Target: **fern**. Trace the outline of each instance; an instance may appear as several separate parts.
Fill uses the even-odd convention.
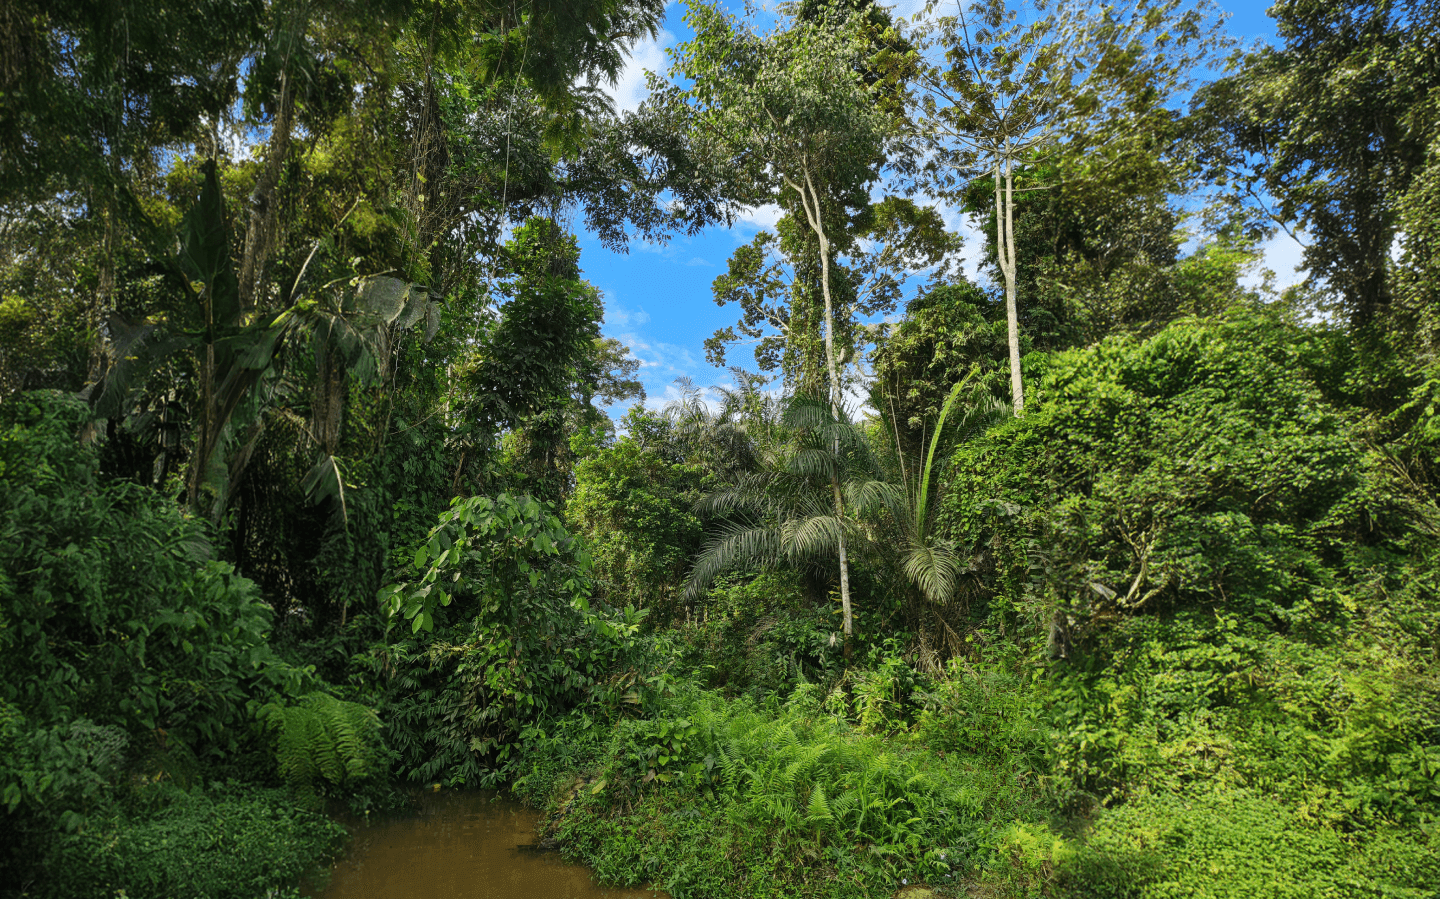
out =
[[[344,786],[377,774],[380,758],[379,718],[373,710],[357,703],[340,700],[328,694],[316,692],[304,696],[296,706],[271,702],[260,710],[259,717],[266,730],[273,735],[277,767],[281,778],[302,797],[314,804],[318,802],[317,785],[322,780],[334,786]]]
[[[816,783],[811,793],[806,812],[806,818],[810,823],[818,825],[824,823],[833,822],[834,818],[822,784]]]

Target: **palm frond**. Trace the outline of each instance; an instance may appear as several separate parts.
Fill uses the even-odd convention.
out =
[[[775,565],[782,557],[782,544],[780,532],[774,527],[731,525],[715,539],[707,543],[698,556],[684,587],[683,600],[691,603],[700,597],[718,575],[733,568],[746,567],[766,568]]]
[[[790,560],[829,556],[835,553],[844,525],[834,514],[822,514],[785,522],[781,529],[781,544]]]
[[[848,481],[844,486],[845,506],[859,516],[874,515],[883,511],[900,521],[908,517],[909,501],[901,485],[882,480]]]
[[[961,576],[966,568],[954,546],[951,544],[931,541],[926,543],[912,542],[906,551],[903,562],[903,573],[921,592],[927,600],[936,605],[947,605],[955,596]]]

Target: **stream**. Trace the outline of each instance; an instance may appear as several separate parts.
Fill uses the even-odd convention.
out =
[[[417,814],[351,825],[352,841],[345,855],[329,867],[328,883],[304,892],[313,899],[612,899],[665,899],[666,893],[648,890],[607,888],[596,885],[588,868],[564,860],[558,853],[522,848],[534,845],[538,813],[489,794],[466,792],[423,794]]]

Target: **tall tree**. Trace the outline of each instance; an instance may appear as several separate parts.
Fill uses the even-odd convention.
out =
[[[793,21],[764,35],[716,7],[698,3],[689,7],[686,18],[696,37],[677,49],[670,75],[687,86],[656,84],[655,105],[684,110],[697,151],[744,201],[798,206],[816,241],[819,259],[829,406],[839,419],[842,386],[835,343],[837,314],[831,271],[837,231],[842,231],[843,198],[857,187],[875,181],[884,158],[892,121],[878,109],[861,73],[869,51],[860,17],[827,14],[814,21]],[[846,644],[853,630],[845,538],[841,532],[836,539]],[[836,518],[844,518],[841,484],[838,478],[832,480],[832,497]]]
[[[468,390],[467,416],[477,425],[477,441],[482,447],[504,428],[533,492],[546,500],[560,501],[568,474],[560,459],[567,448],[563,427],[576,392],[595,392],[597,342],[603,310],[598,290],[581,278],[577,240],[550,219],[535,217],[519,229],[505,247],[507,278],[498,285],[501,296],[498,320],[467,365],[463,379]]]
[[[953,196],[964,193],[972,179],[988,177],[994,187],[994,251],[1005,289],[1012,402],[1016,416],[1024,410],[1017,300],[1017,248],[1015,224],[1017,193],[1052,186],[1033,178],[1017,189],[1017,176],[1049,161],[1062,148],[1071,160],[1102,147],[1112,149],[1148,129],[1136,127],[1146,117],[1170,115],[1163,104],[1188,85],[1194,68],[1217,50],[1212,5],[1203,0],[1186,9],[1184,0],[1138,0],[1116,7],[1037,0],[1028,22],[1008,0],[976,0],[953,16],[939,16],[929,23],[922,44],[928,60],[916,66],[915,84],[920,92],[920,130],[933,146],[936,188]],[[1061,179],[1073,173],[1051,169]]]
[[[823,299],[818,288],[820,268],[813,231],[795,216],[784,215],[773,232],[763,231],[731,255],[726,272],[715,279],[711,287],[717,305],[738,304],[742,316],[736,324],[719,329],[705,342],[707,361],[725,367],[730,346],[746,342],[753,343],[755,360],[761,371],[782,370],[787,387],[796,393],[820,393],[828,375],[823,343],[815,325],[816,312],[823,313]],[[960,244],[958,235],[950,233],[936,210],[901,197],[889,197],[863,207],[844,234],[845,252],[834,252],[830,267],[838,362],[843,378],[846,366],[860,354],[868,332],[860,318],[888,314],[896,309],[905,282],[912,273],[949,261]]]
[[[1262,208],[1280,226],[1304,234],[1306,266],[1328,289],[1353,327],[1364,327],[1391,305],[1390,260],[1400,226],[1401,200],[1425,164],[1435,122],[1434,95],[1440,84],[1440,9],[1433,0],[1367,0],[1335,4],[1318,0],[1279,0],[1270,10],[1282,45],[1260,49],[1239,60],[1232,74],[1198,91],[1194,105],[1197,124],[1209,129],[1213,175]]]

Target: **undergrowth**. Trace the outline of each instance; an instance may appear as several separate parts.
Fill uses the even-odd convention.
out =
[[[902,885],[922,883],[942,895],[1111,899],[1270,897],[1435,897],[1440,875],[1436,846],[1436,682],[1424,658],[1430,612],[1396,592],[1390,606],[1356,614],[1339,639],[1318,640],[1311,629],[1292,636],[1222,615],[1183,614],[1132,619],[1113,629],[1102,649],[1078,660],[1047,661],[1042,639],[1016,640],[982,626],[974,632],[973,652],[930,678],[919,673],[894,639],[857,653],[854,665],[820,682],[803,680],[780,652],[759,657],[732,617],[716,616],[678,641],[664,634],[650,637],[652,662],[671,652],[669,692],[652,695],[627,717],[591,709],[527,731],[515,789],[548,811],[548,826],[565,851],[612,884],[661,886],[677,897],[768,896],[888,896]],[[694,663],[694,645],[706,643],[755,659],[747,688],[738,689]],[[788,679],[794,684],[787,696],[754,687]]]
[[[186,790],[164,784],[145,787],[146,796],[123,805],[75,832],[54,835],[40,868],[44,875],[24,887],[25,895],[57,899],[124,896],[130,899],[171,899],[175,897],[205,897],[209,899],[249,899],[293,888],[300,876],[320,858],[337,850],[344,835],[343,827],[317,812],[297,808],[286,790],[232,784]]]
[[[885,895],[907,880],[952,885],[982,864],[1001,835],[993,822],[1029,818],[1039,812],[1035,779],[1009,766],[1015,758],[949,753],[931,747],[923,730],[893,734],[868,731],[832,693],[828,698],[817,684],[801,683],[786,700],[727,699],[713,691],[683,689],[653,718],[620,721],[605,738],[579,754],[565,729],[531,744],[532,773],[517,784],[519,790],[550,804],[553,827],[568,852],[589,864],[607,881],[630,885],[652,882],[677,896],[828,896]],[[578,781],[557,759],[585,765]]]
[[[335,787],[350,786],[383,772],[384,764],[379,719],[373,709],[319,692],[306,695],[294,705],[271,702],[258,712],[259,721],[273,737],[278,773],[307,807],[319,808],[321,801],[317,788],[326,784]]]

